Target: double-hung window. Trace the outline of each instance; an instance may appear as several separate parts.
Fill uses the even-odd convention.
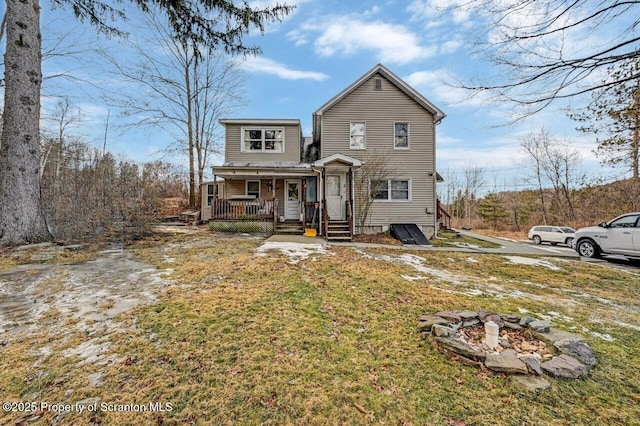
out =
[[[260,197],[260,181],[258,180],[250,180],[246,181],[246,195],[251,197],[258,198]]]
[[[395,122],[394,125],[394,149],[409,149],[409,122]]]
[[[280,128],[269,128],[265,129],[257,128],[244,128],[242,136],[242,152],[265,152],[280,153],[284,152],[284,129]]]
[[[350,122],[350,149],[355,150],[366,149],[366,141],[365,137],[366,127],[366,122]]]
[[[391,179],[389,180],[382,180],[371,182],[371,195],[373,200],[386,201],[410,201],[411,197],[410,190],[411,187],[409,179]]]
[[[211,206],[212,205],[212,201],[215,196],[215,188],[214,184],[207,184],[207,199],[206,203],[207,206]]]

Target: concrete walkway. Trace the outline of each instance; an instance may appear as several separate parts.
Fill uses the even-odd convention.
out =
[[[327,242],[324,238],[318,237],[306,237],[302,235],[272,235],[265,241],[272,242],[276,242],[306,244],[314,244],[351,247],[368,248],[379,248],[424,251],[460,252],[475,253],[484,253],[510,255],[527,255],[553,257],[560,257],[579,258],[578,254],[574,251],[566,248],[557,248],[549,246],[537,247],[504,239],[486,236],[467,231],[460,231],[460,234],[470,237],[491,242],[502,246],[498,248],[466,247],[443,247],[408,245],[391,245],[371,243],[347,242]]]

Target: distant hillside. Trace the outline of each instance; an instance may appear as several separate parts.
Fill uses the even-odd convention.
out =
[[[495,196],[490,194],[481,199],[469,201],[460,196],[452,204],[445,207],[452,216],[452,227],[471,226],[475,228],[495,228],[499,230],[522,231],[532,226],[544,223],[577,227],[592,225],[612,218],[625,212],[640,211],[640,182],[629,179],[606,184],[594,184],[575,190],[565,191],[561,188],[539,191],[530,189],[519,191],[498,192]],[[472,204],[471,215],[466,208],[468,204]]]

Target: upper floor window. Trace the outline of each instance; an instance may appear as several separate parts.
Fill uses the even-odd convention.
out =
[[[394,149],[409,149],[409,122],[395,122],[394,125]]]
[[[242,152],[261,152],[280,153],[284,152],[284,129],[280,128],[270,128],[266,129],[256,128],[244,128],[242,134]]]
[[[365,122],[350,122],[350,149],[366,149],[365,132],[366,126]]]

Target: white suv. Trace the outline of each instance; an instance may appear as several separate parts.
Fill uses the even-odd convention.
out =
[[[598,226],[581,228],[576,232],[575,237],[572,243],[572,247],[577,251],[580,256],[590,258],[597,257],[601,254],[612,254],[621,255],[633,259],[640,259],[640,212],[634,212],[621,215],[608,222],[601,222]]]
[[[549,226],[534,226],[529,230],[528,237],[535,244],[540,244],[543,242],[548,242],[554,245],[559,243],[563,244],[570,245],[574,237],[575,230],[569,227]]]

